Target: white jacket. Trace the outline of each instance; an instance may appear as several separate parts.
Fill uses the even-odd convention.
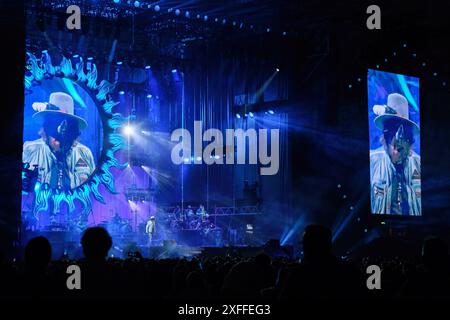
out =
[[[23,163],[29,163],[31,168],[35,165],[37,165],[39,170],[38,177],[38,181],[42,184],[51,184],[52,169],[54,165],[56,165],[57,160],[50,148],[42,138],[37,140],[25,142],[23,148]],[[79,142],[75,142],[67,157],[68,174],[70,179],[70,185],[72,189],[77,187],[88,179],[95,169],[95,162],[91,150],[87,147]]]
[[[393,214],[391,211],[391,204],[392,186],[395,169],[388,155],[383,148],[370,151],[370,166],[371,188],[371,205],[372,213],[379,214]],[[409,212],[402,214],[416,216],[421,215],[421,178],[420,157],[416,152],[411,152],[406,161],[404,168],[405,180]]]

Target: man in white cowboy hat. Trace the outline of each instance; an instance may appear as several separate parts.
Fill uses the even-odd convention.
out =
[[[80,117],[74,115],[74,102],[71,96],[62,92],[54,92],[50,94],[49,102],[36,102],[32,104],[33,109],[38,112],[33,115],[33,119],[42,123],[42,127],[39,133],[42,138],[32,141],[28,141],[24,143],[23,150],[23,162],[28,163],[30,167],[37,167],[38,171],[38,182],[49,185],[52,188],[63,190],[67,190],[72,189],[80,185],[87,180],[95,168],[94,158],[90,149],[79,142],[79,137],[82,129],[87,127],[86,121]]]
[[[421,214],[421,179],[420,156],[413,151],[414,138],[419,132],[419,126],[409,119],[408,101],[403,95],[396,93],[388,94],[387,105],[374,105],[373,110],[377,116],[374,120],[375,126],[382,131],[381,139],[382,147],[370,151],[371,197],[371,207],[373,213],[378,214],[411,215],[416,216]]]
[[[154,216],[151,216],[146,225],[146,229],[145,231],[148,236],[148,245],[150,246],[152,242],[152,240],[156,230],[156,220]]]

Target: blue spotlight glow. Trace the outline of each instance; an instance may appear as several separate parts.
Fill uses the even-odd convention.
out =
[[[147,70],[151,69],[151,67],[152,66],[148,65],[146,66],[145,67],[146,71]]]
[[[42,50],[42,52],[43,54],[48,53],[48,50]]]
[[[190,12],[188,11],[185,12],[185,17],[188,18],[190,17]]]
[[[155,5],[154,10],[157,12],[161,11],[160,10],[160,6],[159,5]]]
[[[241,118],[240,114],[236,114],[236,118],[239,119]]]
[[[126,93],[123,91],[119,91],[120,96],[121,95],[124,95]]]
[[[135,7],[139,7],[140,6],[140,2],[139,1],[135,1],[134,4]]]
[[[273,110],[268,110],[268,113],[272,115],[275,113]]]
[[[93,57],[88,57],[87,59],[88,61],[92,61],[93,59]]]
[[[255,115],[251,112],[249,112],[248,114],[252,119],[254,116]]]
[[[172,73],[176,73],[177,71],[177,69],[172,69],[171,71]]]
[[[123,131],[125,135],[129,136],[133,134],[134,132],[134,128],[132,126],[128,125],[124,127]]]
[[[153,95],[149,94],[148,93],[147,98],[152,98],[152,96]]]
[[[178,9],[175,10],[175,15],[178,16],[180,15],[181,11]]]
[[[280,69],[278,68],[276,68],[276,72],[280,72]]]
[[[74,54],[73,57],[74,58],[78,58],[80,56],[78,54]]]
[[[207,21],[208,20],[208,16],[206,15],[203,17],[204,21]]]
[[[113,0],[113,2],[117,4],[120,3],[120,0]]]
[[[197,14],[196,18],[199,19],[200,19],[201,15],[200,17],[200,14]]]
[[[121,65],[124,63],[121,61],[117,61],[116,63],[117,65]]]
[[[267,28],[266,31],[269,32],[272,30],[269,28]]]
[[[222,22],[222,24],[226,24],[226,19],[223,19]]]

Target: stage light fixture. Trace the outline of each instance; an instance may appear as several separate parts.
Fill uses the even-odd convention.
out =
[[[160,10],[160,6],[159,5],[155,5],[154,10],[157,12],[161,11]]]
[[[116,65],[120,65],[119,66],[123,64],[123,62],[122,61],[118,61],[117,60]]]
[[[223,19],[222,22],[222,24],[226,24],[226,19]]]
[[[132,126],[128,125],[127,124],[124,128],[124,130],[123,130],[126,135],[129,136],[133,134],[134,132],[134,128]]]
[[[248,114],[252,119],[254,116],[255,115],[251,112],[249,112]]]
[[[197,19],[200,19],[200,14],[197,14],[196,18],[197,16]]]
[[[281,34],[284,36],[288,35],[287,34],[285,31]]]
[[[188,11],[185,12],[185,17],[188,18],[190,17],[190,12]]]
[[[93,57],[88,57],[87,59],[88,61],[92,61],[93,59]]]
[[[147,70],[151,69],[151,66],[150,65],[146,65],[145,68]]]
[[[135,7],[139,7],[140,6],[140,2],[139,1],[135,1],[134,4]]]
[[[180,15],[181,11],[178,9],[175,10],[175,15],[178,16]]]
[[[177,69],[172,69],[171,71],[172,73],[176,73],[177,71]]]
[[[78,58],[80,56],[78,54],[74,54],[73,57],[74,58]]]
[[[120,96],[121,95],[124,95],[126,93],[123,91],[119,91]]]
[[[280,72],[280,69],[278,68],[276,68],[276,72]]]
[[[204,19],[205,23],[208,19],[208,16],[206,14],[203,19]]]
[[[148,93],[147,98],[152,98],[152,96],[153,95],[149,94]]]
[[[236,114],[236,118],[239,119],[241,118],[240,114]]]
[[[275,113],[273,110],[269,110],[268,113],[272,115]]]
[[[117,4],[120,3],[120,0],[113,0],[113,2]]]
[[[272,29],[268,28],[265,30],[269,33],[271,30]]]

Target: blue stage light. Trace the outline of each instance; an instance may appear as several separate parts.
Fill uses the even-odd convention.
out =
[[[266,31],[269,32],[272,30],[269,28],[267,28]]]
[[[175,10],[175,15],[178,16],[180,15],[181,11],[178,9]]]
[[[226,24],[226,19],[223,19],[222,22],[222,24]]]
[[[285,31],[281,34],[284,36],[286,36],[287,33]]]
[[[196,18],[199,19],[200,19],[200,14],[197,14]]]
[[[92,61],[93,59],[93,57],[88,57],[87,59],[88,61]]]
[[[117,65],[121,65],[124,63],[121,61],[117,61],[116,63]]]
[[[161,11],[160,10],[160,6],[159,5],[155,5],[154,10],[157,12]]]
[[[117,4],[120,3],[120,0],[113,0],[113,2]]]
[[[152,98],[152,96],[153,95],[149,94],[148,93],[147,98]]]
[[[128,125],[126,126],[125,126],[123,131],[125,135],[129,136],[133,134],[134,132],[134,128],[132,126]]]
[[[252,119],[254,116],[255,115],[251,112],[249,112],[249,115]]]
[[[236,114],[236,118],[239,119],[241,118],[240,114]]]
[[[144,69],[148,69],[147,70],[152,68],[150,67],[152,66],[148,65],[144,67],[146,68]]]
[[[140,6],[140,2],[139,1],[135,1],[134,4],[135,7],[139,7]]]
[[[176,73],[177,71],[177,69],[172,69],[171,71],[172,73]]]
[[[268,110],[268,113],[272,115],[275,113],[273,110]]]
[[[204,19],[205,23],[208,19],[208,16],[206,14],[203,19]]]
[[[190,12],[188,11],[185,12],[185,17],[188,18],[190,17]]]
[[[120,96],[121,95],[124,95],[126,93],[123,91],[119,91]]]
[[[79,56],[80,55],[77,54],[73,55],[73,58],[78,58]]]
[[[278,68],[276,68],[276,72],[280,72],[280,69]]]

